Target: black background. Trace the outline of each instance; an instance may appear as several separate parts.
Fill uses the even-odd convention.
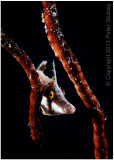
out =
[[[30,134],[30,129],[28,126],[29,106],[30,84],[24,71],[22,68],[12,56],[3,49],[2,50],[2,117],[2,158],[76,158],[94,158],[94,149],[91,119],[87,110],[82,101],[77,94],[73,85],[67,76],[67,75],[58,59],[54,56],[53,52],[49,44],[44,30],[44,26],[41,21],[42,6],[41,2],[2,2],[2,30],[6,33],[18,44],[20,48],[24,49],[32,60],[36,67],[40,64],[42,60],[47,60],[48,62],[47,68],[45,73],[51,77],[52,75],[52,66],[51,64],[54,58],[55,61],[59,86],[65,89],[67,98],[77,109],[74,115],[69,115],[50,117],[45,116],[41,114],[41,120],[43,129],[47,139],[43,147],[33,143]],[[106,117],[107,117],[105,128],[106,128],[106,136],[108,141],[109,153],[109,158],[112,158],[112,145],[113,141],[112,134],[112,78],[111,81],[111,86],[107,87],[105,84],[106,68],[105,43],[105,34],[106,26],[105,22],[106,2],[57,2],[57,6],[60,19],[60,24],[66,40],[80,62],[82,69],[91,88],[95,94],[99,101]]]

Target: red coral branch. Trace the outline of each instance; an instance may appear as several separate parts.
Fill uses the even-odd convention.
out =
[[[3,33],[1,33],[1,46],[13,56],[23,68],[25,71],[29,80],[30,80],[31,86],[30,103],[29,121],[31,129],[31,133],[33,141],[36,142],[38,141],[36,140],[42,141],[42,137],[44,136],[42,131],[40,122],[37,109],[39,107],[42,95],[42,92],[43,88],[40,81],[39,76],[36,71],[34,65],[30,59],[27,55],[26,52],[19,48],[17,44],[11,39]]]
[[[88,108],[92,118],[93,129],[93,133],[94,149],[95,158],[99,159],[108,157],[108,148],[107,141],[105,136],[105,132],[104,128],[105,120],[103,111],[97,99],[94,94],[91,90],[87,82],[83,73],[80,65],[77,59],[74,54],[71,50],[67,43],[65,41],[64,36],[59,25],[58,12],[57,14],[56,2],[50,1],[44,1],[43,4],[44,12],[42,15],[42,20],[45,24],[45,29],[50,45],[55,53],[55,54],[62,63],[63,66],[69,77],[75,86],[75,88],[78,94],[84,103],[87,108]]]

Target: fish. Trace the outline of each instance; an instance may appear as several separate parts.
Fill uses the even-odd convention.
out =
[[[57,82],[57,78],[55,66],[55,64],[54,60],[52,64],[53,68],[53,77],[51,78],[44,74],[45,68],[46,70],[47,61],[42,61],[41,63],[36,70],[37,74],[38,73],[41,83],[43,87],[43,92],[40,107],[41,111],[44,115],[51,116],[60,115],[69,114],[73,114],[76,110],[76,108],[69,102],[68,101],[65,97],[65,91],[59,87],[58,83]]]

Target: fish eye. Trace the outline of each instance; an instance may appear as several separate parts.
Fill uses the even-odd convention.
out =
[[[50,99],[53,99],[55,94],[54,91],[50,91],[49,96]]]

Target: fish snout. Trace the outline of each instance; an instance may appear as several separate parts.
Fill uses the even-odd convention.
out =
[[[73,114],[76,110],[76,109],[73,105],[70,110],[70,113]]]
[[[76,109],[73,105],[71,106],[70,106],[68,110],[70,111],[67,111],[71,114],[75,114],[73,113],[77,110]]]
[[[72,104],[68,105],[67,105],[64,110],[65,110],[65,114],[75,114],[73,113],[77,110],[76,109]]]

